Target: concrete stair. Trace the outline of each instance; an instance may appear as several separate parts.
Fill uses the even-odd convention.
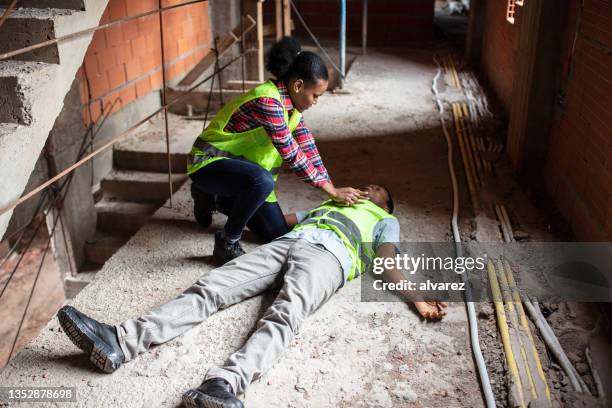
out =
[[[89,33],[17,56],[12,60],[0,60],[0,162],[4,165],[3,172],[11,177],[0,178],[0,206],[6,205],[22,195],[27,182],[51,129],[63,106],[63,101],[73,82],[93,35]],[[49,39],[56,38],[97,26],[109,0],[19,0],[17,9],[13,11],[0,29],[0,53],[23,48]],[[13,211],[8,211],[0,216],[0,236],[4,235]],[[0,15],[4,11],[10,0],[0,0]]]
[[[168,175],[163,173],[127,170],[114,170],[101,181],[101,185],[104,192],[109,195],[126,201],[143,202],[163,203],[170,195]],[[172,191],[177,191],[187,178],[183,168],[182,173],[172,174],[171,178],[172,182]]]
[[[109,198],[105,198],[99,202],[95,206],[98,218],[97,224],[98,230],[121,235],[135,233],[144,225],[151,216],[161,205],[150,203],[142,203],[119,201],[115,201]]]
[[[129,236],[118,234],[112,234],[101,231],[97,231],[94,237],[86,242],[85,247],[85,256],[88,261],[95,265],[102,265],[122,246],[126,243],[129,238]]]

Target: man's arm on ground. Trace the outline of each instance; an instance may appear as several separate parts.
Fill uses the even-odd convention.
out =
[[[419,296],[418,292],[405,290],[397,292],[408,301],[413,303],[420,314],[425,318],[434,320],[442,318],[446,313],[447,302],[429,301],[425,301],[421,298]],[[377,247],[376,252],[377,257],[382,258],[395,258],[397,251],[395,245],[391,243],[382,243]],[[389,269],[385,268],[382,277],[385,282],[390,282],[397,283],[401,281],[405,278],[401,271],[394,267]]]

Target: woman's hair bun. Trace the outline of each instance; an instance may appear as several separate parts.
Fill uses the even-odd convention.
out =
[[[295,59],[301,51],[301,45],[299,41],[292,37],[286,36],[282,38],[272,46],[269,52],[266,66],[267,70],[274,75],[277,79],[282,80],[286,79],[287,75],[290,71],[293,63]]]

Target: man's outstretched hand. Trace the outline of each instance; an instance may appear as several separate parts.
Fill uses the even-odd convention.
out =
[[[420,315],[425,318],[429,320],[438,320],[442,318],[446,314],[447,302],[427,301],[418,301],[413,303],[414,304]]]

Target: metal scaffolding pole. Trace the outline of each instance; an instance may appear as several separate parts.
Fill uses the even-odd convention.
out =
[[[341,73],[340,82],[340,88],[342,88],[344,84],[345,75],[346,69],[345,70],[346,58],[346,0],[340,0],[340,40],[339,49],[340,69]]]

